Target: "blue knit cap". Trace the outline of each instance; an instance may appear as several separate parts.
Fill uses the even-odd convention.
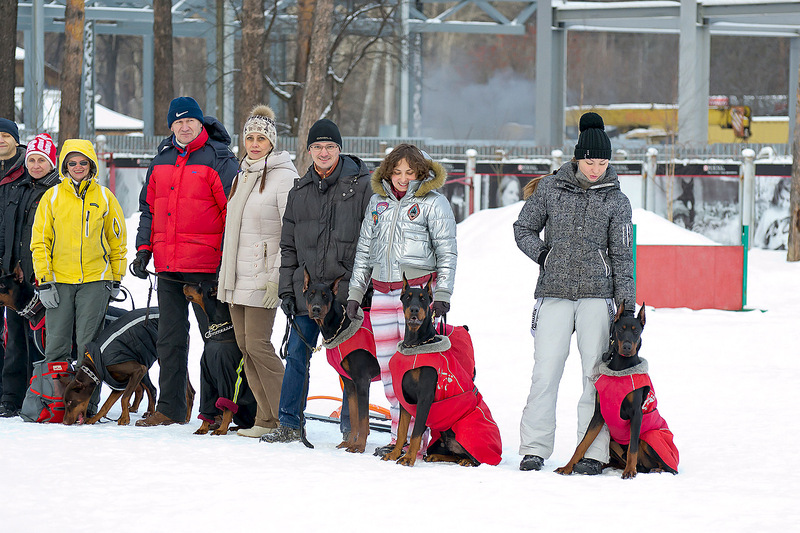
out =
[[[4,132],[10,134],[14,138],[16,143],[19,143],[19,132],[18,127],[16,123],[8,119],[4,118],[0,118],[0,132]]]
[[[189,118],[193,118],[203,123],[204,117],[203,113],[198,103],[193,98],[184,96],[173,99],[170,104],[167,119],[169,128],[171,128],[173,122],[180,119]]]

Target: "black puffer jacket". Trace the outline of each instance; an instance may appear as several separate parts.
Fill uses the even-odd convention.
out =
[[[322,181],[312,166],[289,192],[283,222],[280,245],[281,257],[279,295],[283,298],[293,294],[296,300],[299,314],[307,314],[303,298],[304,267],[308,270],[312,280],[330,283],[339,277],[344,276],[338,287],[337,298],[346,302],[360,227],[372,193],[370,186],[369,172],[363,162],[355,156],[341,155],[339,162],[331,175]]]
[[[545,176],[534,192],[526,201],[514,226],[514,234],[518,247],[535,262],[545,249],[549,250],[538,278],[535,293],[536,298],[561,298],[575,301],[582,298],[614,298],[618,306],[624,299],[630,307],[635,300],[635,287],[633,279],[632,234],[632,212],[629,200],[621,190],[615,170],[610,165],[605,176],[586,190],[581,187],[576,176],[577,162],[571,161],[562,166],[554,175]],[[539,236],[544,228],[544,242]]]
[[[19,179],[1,187],[5,189],[4,200],[3,226],[0,232],[0,254],[4,271],[9,272],[20,262],[25,279],[29,279],[33,272],[32,253],[30,249],[32,228],[37,208],[42,197],[47,190],[60,182],[60,177],[56,169],[39,180],[34,180],[27,172]]]

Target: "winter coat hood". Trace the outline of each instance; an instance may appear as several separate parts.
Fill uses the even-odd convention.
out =
[[[59,156],[59,163],[58,168],[61,178],[68,178],[69,174],[66,167],[66,161],[68,156],[76,152],[85,156],[91,161],[92,165],[90,179],[96,179],[98,170],[98,159],[93,145],[90,141],[82,139],[68,139],[64,144]]]
[[[431,165],[432,169],[428,176],[421,180],[417,180],[409,183],[409,191],[416,197],[422,197],[431,191],[436,190],[444,186],[447,178],[447,174],[445,168],[440,164],[434,161],[428,161]],[[373,173],[371,179],[371,185],[373,192],[383,197],[387,197],[391,188],[391,176],[383,176],[380,171],[380,166]]]

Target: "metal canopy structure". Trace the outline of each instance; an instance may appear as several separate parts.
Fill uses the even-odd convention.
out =
[[[800,62],[800,11],[797,0],[656,0],[605,2],[571,2],[560,0],[465,0],[453,3],[442,0],[398,0],[401,4],[401,28],[405,35],[436,32],[524,35],[536,12],[536,78],[551,83],[537,83],[535,128],[537,144],[558,146],[564,141],[564,109],[566,101],[566,32],[571,31],[589,31],[679,34],[679,136],[682,143],[705,143],[707,139],[707,109],[711,35],[729,35],[782,37],[791,39],[789,95],[796,95]],[[63,32],[64,0],[19,2],[18,29],[24,32],[26,53],[25,70],[25,117],[36,117],[42,103],[36,100],[43,90],[43,45],[45,32]],[[85,3],[86,20],[93,34],[152,35],[153,11],[150,1],[99,0]],[[217,64],[217,3],[198,0],[180,0],[172,4],[174,36],[205,38],[209,64]],[[145,37],[143,90],[145,129],[152,131],[153,41]],[[228,30],[223,37],[229,50],[239,28],[232,11],[242,3],[227,0],[223,23]],[[232,95],[226,95],[224,110],[214,109],[217,72],[209,68],[209,111],[224,115],[227,108],[232,108]],[[401,124],[409,122],[410,82],[406,72],[401,78],[402,108]],[[292,31],[296,23],[293,16],[281,15],[278,26],[282,32]],[[285,8],[292,0],[278,1],[279,10]],[[795,99],[790,97],[790,116],[794,115]],[[436,16],[427,16],[424,11],[438,11]],[[227,64],[223,71],[232,72],[232,65]],[[362,30],[370,31],[368,22]],[[32,123],[39,127],[40,118]]]
[[[535,110],[535,132],[537,144],[558,146],[564,141],[564,110],[566,103],[566,32],[571,31],[591,31],[641,33],[679,33],[679,137],[681,143],[706,143],[708,135],[707,109],[710,68],[710,35],[725,35],[782,37],[791,39],[788,95],[797,94],[800,59],[800,6],[796,0],[658,0],[606,2],[572,2],[557,0],[534,0],[523,2],[464,0],[455,5],[451,3],[436,16],[427,16],[418,8],[410,8],[408,26],[411,32],[451,32],[485,34],[524,35],[532,17],[536,12],[536,80],[550,80],[536,85]],[[421,0],[417,5],[446,4],[440,0]],[[796,100],[790,97],[789,115],[794,117]]]

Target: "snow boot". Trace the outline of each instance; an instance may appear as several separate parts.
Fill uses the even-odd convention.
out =
[[[545,460],[541,457],[536,455],[525,455],[520,463],[519,469],[523,471],[529,471],[533,470],[538,471],[542,469]]]
[[[594,459],[588,458],[583,458],[574,466],[573,471],[575,473],[587,475],[597,475],[601,474],[604,466],[600,461]]]

